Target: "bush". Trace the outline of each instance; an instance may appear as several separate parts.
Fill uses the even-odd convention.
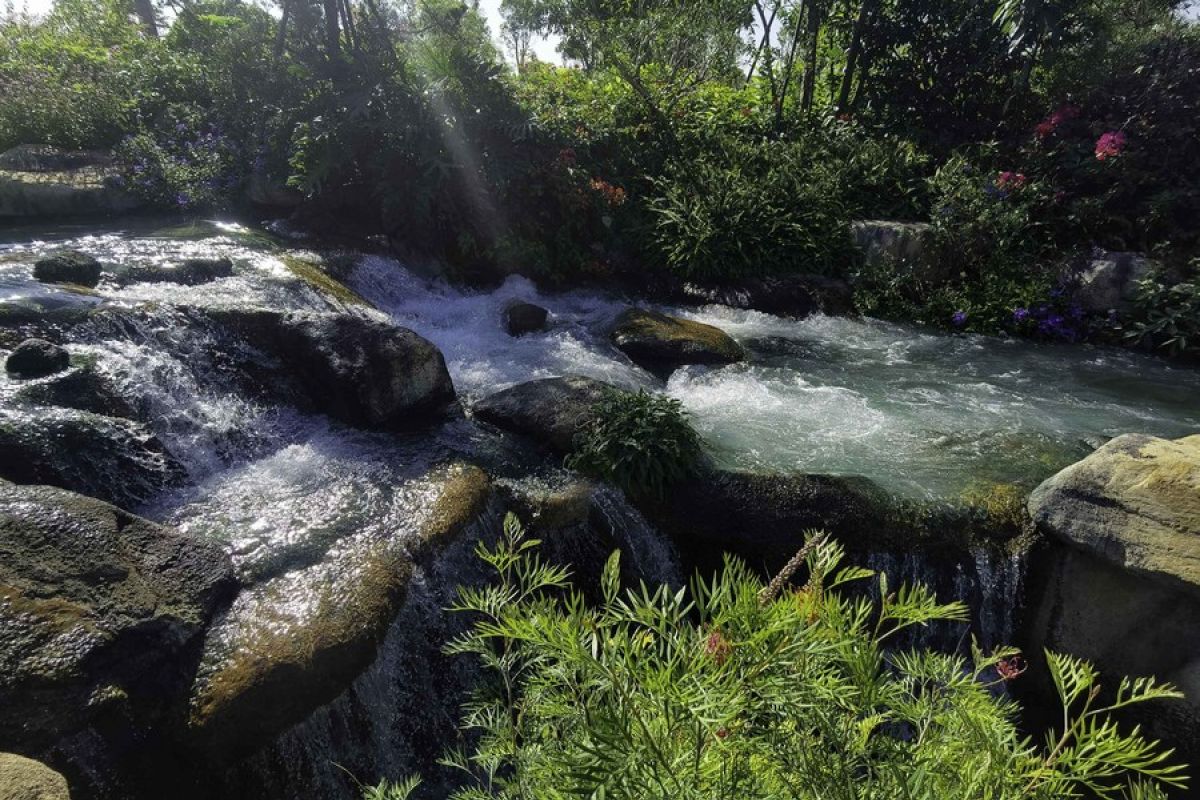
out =
[[[1112,702],[1100,702],[1098,674],[1084,661],[1048,653],[1048,666],[1063,707],[1063,724],[1039,747],[1017,733],[1017,707],[999,687],[1020,675],[1025,665],[1011,648],[987,654],[972,646],[971,657],[891,648],[898,632],[939,620],[963,621],[968,611],[962,603],[940,604],[924,586],[890,587],[884,576],[843,564],[842,547],[815,533],[785,571],[766,586],[736,559],[710,580],[696,578],[688,591],[666,587],[619,591],[619,554],[614,552],[602,574],[602,604],[595,609],[569,590],[566,570],[543,564],[511,515],[494,550],[480,545],[477,553],[497,572],[498,585],[461,591],[456,610],[473,615],[475,626],[447,649],[479,659],[492,677],[466,709],[463,729],[477,738],[470,751],[452,752],[445,762],[461,770],[468,785],[452,796],[458,800],[583,797],[640,800],[655,798],[782,798],[866,800],[973,798],[1045,800],[1086,796],[1165,799],[1164,788],[1186,784],[1180,768],[1166,764],[1169,753],[1134,730],[1122,732],[1108,714],[1127,705],[1182,696],[1171,687],[1147,678],[1123,679]],[[791,573],[804,567],[809,575],[802,589],[789,588]],[[876,582],[878,592],[843,593],[847,586]]]
[[[721,152],[676,165],[656,185],[660,195],[649,202],[654,219],[653,239],[668,269],[684,278],[716,281],[790,272],[836,273],[849,259],[848,214],[830,172],[816,168],[815,155],[796,144],[776,140],[751,146],[731,141]]]
[[[1127,340],[1135,344],[1140,344],[1166,351],[1170,356],[1200,357],[1200,282],[1194,279],[1170,285],[1155,277],[1140,282],[1137,298],[1137,311],[1126,333]],[[1194,269],[1200,273],[1200,258],[1193,262]]]
[[[590,422],[575,442],[575,450],[567,459],[568,466],[593,474],[633,494],[661,497],[670,485],[692,473],[702,458],[701,440],[690,424],[680,402],[672,398],[640,390],[636,393],[609,391],[592,411]]]

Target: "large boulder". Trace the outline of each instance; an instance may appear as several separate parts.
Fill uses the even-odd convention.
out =
[[[0,608],[0,708],[0,748],[35,749],[86,725],[99,715],[112,712],[146,722],[154,718],[186,687],[198,653],[199,636],[232,587],[232,563],[218,544],[178,534],[101,501],[56,488],[0,483]]]
[[[1032,564],[1027,652],[1037,656],[1044,647],[1093,661],[1112,686],[1119,675],[1152,675],[1177,684],[1187,697],[1181,702],[1157,704],[1131,719],[1179,749],[1184,760],[1200,759],[1200,435],[1173,441],[1133,434],[1115,438],[1091,455],[1044,482],[1029,498],[1029,510],[1037,526],[1052,538]],[[1049,698],[1053,689],[1047,685],[1039,688]]]
[[[64,250],[41,259],[34,264],[33,277],[40,282],[73,284],[90,288],[96,286],[101,276],[101,266],[98,260],[87,254],[71,250]]]
[[[1173,441],[1132,433],[1112,440],[1088,457],[1053,476],[1035,490],[1029,500],[1029,510],[1036,524],[1044,531],[1127,572],[1143,576],[1200,596],[1200,435]]]
[[[684,283],[680,292],[681,299],[688,302],[714,303],[731,307],[759,311],[775,315],[802,318],[815,313],[834,315],[846,315],[855,313],[852,288],[844,281],[817,275],[800,274],[751,278],[732,286],[710,286],[693,283]]]
[[[203,311],[279,361],[304,389],[317,409],[352,425],[381,429],[398,429],[412,427],[445,408],[456,396],[443,356],[437,347],[411,330],[355,313],[299,312],[286,313],[264,309],[224,308]]]
[[[1157,269],[1156,263],[1137,253],[1101,251],[1092,257],[1071,277],[1075,285],[1074,300],[1088,312],[1103,313],[1112,310],[1125,312],[1131,309],[1137,292],[1138,282],[1151,276]]]
[[[741,346],[725,333],[713,326],[644,309],[630,308],[620,314],[614,323],[610,338],[616,346],[636,363],[654,371],[667,371],[686,364],[726,364],[744,360],[745,354]]]
[[[414,538],[355,535],[336,541],[319,561],[271,578],[242,591],[224,617],[209,632],[201,665],[192,689],[188,727],[192,741],[216,756],[250,754],[321,706],[338,697],[373,660],[380,643],[405,600],[415,565],[428,562],[465,531],[486,512],[491,496],[491,480],[477,467],[456,463],[436,471],[429,477],[426,503],[414,512],[420,516]]]
[[[40,338],[30,338],[20,343],[5,360],[5,370],[23,378],[32,378],[41,377],[63,371],[69,367],[70,359],[69,353],[63,347]]]
[[[507,333],[513,337],[543,330],[546,326],[548,311],[543,307],[527,302],[514,301],[506,306],[502,314],[502,323]]]
[[[10,753],[0,753],[0,800],[70,800],[69,787],[64,777],[40,762]]]
[[[581,376],[565,376],[530,381],[496,393],[476,403],[471,410],[475,417],[503,429],[526,436],[561,453],[571,452],[576,437],[588,422],[593,408],[607,392],[620,390],[604,382]]]
[[[66,408],[47,407],[24,413],[14,410],[0,410],[0,478],[23,484],[47,484],[97,497],[124,507],[133,507],[151,498],[155,493],[178,482],[183,476],[183,470],[151,432],[135,421]]]

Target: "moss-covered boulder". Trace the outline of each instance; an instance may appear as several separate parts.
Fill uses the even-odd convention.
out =
[[[238,307],[205,309],[200,312],[232,331],[282,364],[285,371],[298,382],[317,409],[352,425],[376,429],[398,429],[415,427],[446,408],[457,396],[442,354],[432,343],[412,331],[369,316],[351,313],[301,312],[282,313],[274,310]]]
[[[41,259],[34,265],[33,276],[36,280],[47,283],[62,283],[91,288],[98,284],[101,274],[101,265],[94,257],[78,251],[64,250]]]
[[[1200,435],[1173,441],[1132,433],[1112,440],[1088,457],[1053,476],[1035,490],[1029,500],[1029,510],[1036,524],[1044,531],[1123,570],[1190,591],[1200,597]]]
[[[614,322],[610,337],[614,345],[638,364],[654,371],[667,371],[686,364],[726,364],[744,360],[745,354],[741,346],[725,333],[713,326],[644,309],[630,308],[620,314]]]
[[[52,487],[0,484],[0,708],[0,748],[37,749],[111,711],[142,721],[151,721],[186,688],[195,665],[196,645],[210,618],[232,587],[232,568],[228,556],[214,543],[181,535],[95,499]]]
[[[249,754],[339,695],[373,660],[379,645],[405,599],[415,566],[433,557],[483,515],[492,492],[489,477],[475,466],[456,464],[434,471],[428,478],[428,502],[415,512],[421,515],[412,537],[377,538],[366,535],[347,537],[333,544],[321,560],[245,589],[206,639],[204,658],[191,694],[189,728],[193,742],[219,757]]]
[[[607,391],[620,391],[615,387],[602,381],[580,376],[564,376],[526,382],[494,394],[474,404],[471,410],[475,417],[503,429],[526,436],[560,453],[571,452],[576,437],[588,422],[593,406],[601,400]]]
[[[22,378],[35,378],[53,374],[68,369],[70,361],[70,356],[66,349],[61,346],[40,338],[31,338],[23,341],[9,354],[5,361],[5,370],[9,373]]]
[[[10,753],[0,753],[0,800],[70,800],[69,787],[64,777],[40,762]]]

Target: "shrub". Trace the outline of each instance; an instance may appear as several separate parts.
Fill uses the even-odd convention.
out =
[[[640,390],[636,393],[609,391],[593,410],[590,421],[575,443],[575,450],[568,458],[568,466],[593,474],[633,494],[661,497],[670,485],[692,473],[702,457],[701,440],[690,424],[680,402],[672,398]]]
[[[843,564],[842,547],[813,532],[788,568],[767,586],[733,558],[712,580],[695,579],[687,591],[665,586],[619,591],[619,552],[610,558],[601,578],[602,603],[594,609],[568,588],[568,572],[541,562],[512,515],[496,548],[476,551],[497,572],[497,585],[461,590],[456,610],[473,615],[475,626],[447,649],[479,659],[492,677],[466,709],[463,727],[477,738],[469,751],[451,752],[445,762],[460,769],[468,784],[452,796],[458,800],[493,798],[804,798],[886,799],[1127,797],[1164,799],[1164,787],[1185,785],[1181,768],[1167,765],[1168,753],[1135,730],[1121,731],[1108,714],[1125,706],[1182,695],[1149,678],[1123,679],[1112,702],[1100,702],[1098,675],[1087,662],[1048,653],[1048,666],[1063,707],[1063,727],[1050,733],[1043,748],[1017,733],[1017,706],[998,687],[1020,675],[1025,665],[1011,648],[987,654],[972,646],[971,657],[891,648],[898,632],[938,620],[964,621],[968,610],[960,603],[940,604],[924,586],[890,587],[884,576]],[[788,588],[791,574],[803,566],[809,575],[802,589]],[[877,581],[878,592],[843,593],[846,586]]]
[[[1126,333],[1127,339],[1135,344],[1143,344],[1166,351],[1171,356],[1200,357],[1200,281],[1192,280],[1169,285],[1158,278],[1150,278],[1141,282],[1136,300],[1138,310]],[[1200,270],[1200,258],[1192,263]]]
[[[653,238],[667,267],[681,277],[717,281],[758,275],[797,272],[835,273],[849,258],[848,214],[829,172],[815,168],[814,154],[793,143],[777,141],[748,146],[732,141],[718,153],[676,165],[656,185],[659,195],[649,202],[654,221]]]

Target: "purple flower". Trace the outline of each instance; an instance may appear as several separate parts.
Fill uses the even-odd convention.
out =
[[[183,207],[188,205],[192,201],[188,194],[180,192],[182,193],[177,194],[175,200],[177,205]]]
[[[1020,307],[1013,310],[1013,318],[1014,322],[1019,323],[1023,322],[1030,317],[1030,311],[1026,308]]]
[[[957,327],[962,327],[967,322],[968,316],[967,312],[958,309],[952,316],[952,322]]]

